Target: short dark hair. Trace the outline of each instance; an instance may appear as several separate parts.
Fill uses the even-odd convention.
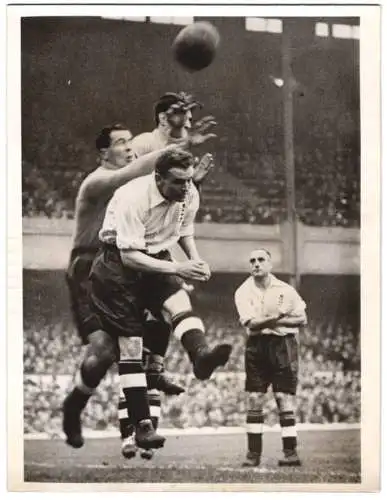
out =
[[[159,124],[159,113],[165,112],[169,110],[171,106],[176,105],[180,105],[182,110],[184,109],[188,110],[197,107],[201,107],[201,104],[193,99],[192,95],[182,92],[176,93],[172,92],[168,92],[162,95],[158,101],[155,105],[154,111],[154,115],[156,126],[160,125]]]
[[[265,248],[261,247],[259,248],[258,248],[254,250],[250,253],[261,251],[267,254],[270,259],[272,258],[272,257],[271,253]]]
[[[166,151],[162,154],[160,156],[156,162],[155,171],[160,174],[164,178],[171,168],[176,168],[187,169],[194,165],[194,159],[193,155],[189,152],[181,149],[171,149]]]
[[[103,128],[97,137],[96,142],[96,148],[100,151],[109,147],[111,143],[111,135],[110,135],[112,131],[119,131],[130,130],[125,125],[119,124],[113,124],[115,125],[110,125]]]

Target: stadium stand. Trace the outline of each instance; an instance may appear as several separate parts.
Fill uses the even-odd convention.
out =
[[[112,121],[125,122],[135,134],[153,128],[152,105],[164,91],[179,88],[194,93],[218,122],[218,139],[210,145],[218,167],[204,187],[203,202],[198,221],[231,223],[270,224],[282,221],[286,214],[284,144],[282,94],[272,79],[281,72],[281,36],[246,31],[244,25],[231,19],[222,21],[224,30],[230,22],[235,37],[222,39],[223,57],[202,74],[189,76],[172,65],[160,65],[177,30],[177,26],[113,22],[89,19],[68,22],[52,19],[48,24],[33,18],[23,20],[22,43],[23,100],[22,113],[23,159],[23,215],[72,218],[76,191],[83,177],[95,167],[94,139],[101,127]],[[358,227],[360,223],[359,113],[358,42],[353,40],[325,39],[314,36],[313,22],[295,31],[293,70],[297,85],[294,94],[294,140],[297,214],[304,224],[322,226]],[[135,53],[127,50],[128,29],[133,39],[143,40]],[[248,92],[239,91],[242,79]],[[131,72],[132,67],[141,67],[142,71]],[[43,80],[46,86],[44,93],[40,87]]]
[[[286,215],[285,187],[283,160],[278,156],[263,155],[251,158],[248,154],[241,155],[237,153],[231,160],[235,167],[229,171],[221,169],[222,161],[204,186],[201,208],[197,217],[197,222],[268,224],[281,223]],[[348,154],[338,153],[330,161],[317,150],[313,153],[301,152],[296,156],[296,195],[298,216],[304,223],[317,226],[330,226],[355,227],[359,225],[360,215],[360,183],[357,175],[359,165],[353,164]],[[66,165],[60,170],[48,168],[44,170],[23,162],[23,216],[36,216],[73,218],[75,194],[86,173],[70,169]],[[313,169],[308,167],[313,164]]]
[[[322,282],[315,279],[303,284],[303,293],[309,297],[310,322],[307,328],[300,334],[301,358],[298,416],[299,422],[360,422],[360,339],[358,319],[347,312],[352,299],[344,295],[335,279]],[[214,342],[221,339],[233,343],[233,351],[230,360],[223,371],[219,371],[213,380],[203,383],[194,380],[188,358],[177,340],[172,338],[167,355],[166,369],[187,388],[187,393],[177,398],[164,398],[162,422],[163,427],[235,426],[243,424],[245,397],[243,389],[243,359],[245,332],[238,324],[235,311],[224,306],[231,300],[229,294],[233,288],[232,278],[225,276],[225,282],[215,282],[214,289],[196,298],[207,327],[209,339]],[[26,272],[25,283],[31,295],[31,285],[37,297],[25,303],[24,348],[25,396],[25,432],[31,433],[43,431],[55,433],[60,429],[60,407],[65,391],[70,384],[82,355],[82,348],[66,309],[61,293],[54,294],[53,290],[44,297]],[[105,429],[116,428],[118,384],[114,367],[97,391],[85,414],[85,427],[92,429]],[[330,288],[332,296],[337,303],[334,310],[331,302],[322,303],[319,289]],[[270,426],[278,420],[273,402],[268,401],[267,422]],[[340,284],[342,290],[347,289],[348,282]],[[56,296],[57,303],[52,302],[51,296]],[[329,315],[325,313],[327,309],[333,312]]]

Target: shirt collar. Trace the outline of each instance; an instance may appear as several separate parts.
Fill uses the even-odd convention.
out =
[[[282,287],[283,283],[277,278],[272,274],[269,274],[270,278],[270,282],[269,285],[267,289],[268,289],[275,287]],[[250,277],[251,281],[251,285],[255,287],[253,288],[258,288],[255,284],[254,277],[252,276]],[[260,287],[259,290],[261,290]]]
[[[153,208],[167,201],[162,195],[159,190],[157,186],[154,173],[152,173],[150,177],[151,177],[150,184],[150,208]]]
[[[168,144],[169,138],[169,134],[167,131],[160,128],[155,128],[153,131],[154,136],[156,136],[160,141],[166,145]]]
[[[274,287],[282,287],[283,284],[284,283],[272,274],[270,274],[271,279],[270,283],[269,288]]]

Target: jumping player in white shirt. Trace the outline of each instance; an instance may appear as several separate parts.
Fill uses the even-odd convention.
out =
[[[87,345],[86,353],[79,372],[77,384],[65,400],[63,408],[63,428],[69,445],[78,448],[84,445],[81,429],[81,413],[91,395],[106,373],[108,369],[119,357],[117,344],[111,341],[111,337],[96,325],[89,303],[89,274],[92,262],[100,246],[98,235],[105,213],[106,207],[115,189],[132,179],[148,174],[154,170],[156,160],[162,151],[152,153],[133,161],[133,153],[131,147],[132,134],[125,126],[116,125],[103,128],[96,141],[96,145],[102,164],[84,180],[79,190],[76,202],[75,230],[71,255],[66,277],[69,287],[71,304],[76,325],[83,343]],[[155,383],[149,385],[171,394],[181,392],[183,389],[167,380],[161,372],[152,377]],[[196,134],[187,138],[185,147],[204,142],[203,136],[197,129]],[[160,411],[159,401],[155,400],[153,411]],[[176,146],[166,146],[163,151]]]
[[[155,105],[154,110],[155,127],[153,131],[143,133],[133,138],[131,144],[134,154],[138,157],[164,148],[170,144],[178,144],[183,141],[190,135],[194,137],[199,129],[203,140],[207,141],[216,135],[208,130],[216,123],[212,116],[206,116],[197,122],[193,122],[193,113],[195,109],[203,107],[191,95],[183,92],[176,93],[168,92],[161,96]],[[161,317],[155,318],[148,311],[147,315],[148,325],[148,344],[152,344],[154,350],[146,356],[146,362],[149,369],[159,371],[163,369],[164,359],[168,345],[168,337],[165,332],[171,327]],[[133,456],[135,449],[134,442],[133,427],[131,423],[131,411],[129,407],[125,413],[125,399],[121,391],[119,406],[120,410],[119,415],[120,427],[125,438],[122,445],[122,453],[128,458]],[[201,159],[195,158],[195,169],[193,181],[199,190],[201,184],[214,165],[212,154],[206,153]],[[157,428],[158,422],[157,416],[160,412],[160,396],[156,389],[151,389],[148,394],[152,404],[151,411],[155,412],[152,418],[154,427]],[[182,281],[182,286],[190,293],[194,290],[193,285]],[[151,449],[140,453],[143,458],[150,459],[153,453]]]
[[[177,276],[183,279],[206,280],[210,275],[209,267],[199,256],[194,239],[194,219],[199,206],[199,195],[192,181],[194,170],[194,160],[190,153],[177,149],[164,152],[156,163],[155,174],[131,182],[117,190],[109,204],[100,234],[103,248],[94,261],[91,272],[91,302],[102,329],[120,340],[121,352],[127,352],[126,359],[121,356],[119,372],[128,406],[135,424],[135,442],[138,447],[146,449],[163,447],[164,438],[156,433],[150,419],[149,405],[146,396],[146,379],[141,361],[144,308],[156,316],[162,311],[170,320],[176,337],[180,339],[191,360],[195,376],[201,380],[208,379],[216,368],[226,363],[232,350],[229,344],[217,345],[214,349],[209,348],[202,321],[194,314],[188,294],[183,289]],[[169,251],[178,242],[190,260],[183,262],[172,262]]]

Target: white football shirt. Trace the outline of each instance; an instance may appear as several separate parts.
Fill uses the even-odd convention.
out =
[[[297,316],[305,313],[306,304],[294,288],[290,285],[280,280],[271,274],[269,287],[264,290],[256,286],[253,276],[251,276],[245,280],[235,293],[235,303],[241,324],[245,327],[249,320],[256,319],[262,320],[266,317],[274,316],[281,311],[286,311],[286,315],[292,315]],[[278,326],[273,329],[269,328],[263,329],[261,333],[268,334],[274,334],[282,336],[291,333],[298,333],[299,327]]]
[[[165,199],[158,190],[155,179],[155,173],[131,181],[117,190],[108,205],[102,228],[99,234],[100,240],[105,243],[114,244],[121,250],[138,250],[145,251],[150,254],[155,254],[163,250],[167,250],[174,246],[181,237],[194,235],[194,220],[199,207],[199,195],[195,185],[191,185],[184,202],[171,202]]]

